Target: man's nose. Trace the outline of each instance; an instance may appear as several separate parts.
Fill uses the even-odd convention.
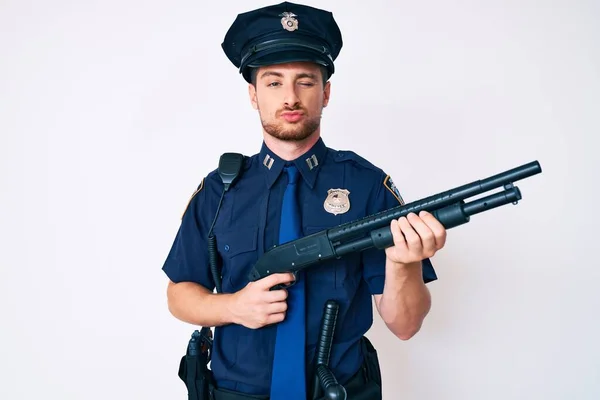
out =
[[[292,85],[293,86],[288,86],[285,90],[284,98],[284,102],[285,106],[292,108],[298,107],[297,106],[299,102],[299,98],[296,92],[296,88]]]

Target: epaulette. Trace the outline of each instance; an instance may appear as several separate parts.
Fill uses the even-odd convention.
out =
[[[377,172],[382,172],[381,168],[378,167],[373,164],[353,151],[349,150],[336,150],[334,156],[334,160],[337,162],[345,162],[352,161],[366,168],[373,170]]]
[[[404,205],[405,203],[400,193],[389,174],[385,174],[383,170],[359,155],[352,151],[347,150],[343,151],[337,151],[334,157],[336,162],[352,161],[363,167],[364,167],[385,175],[383,182],[384,187],[391,192],[394,197],[396,198],[400,205]]]
[[[181,219],[183,219],[183,217],[187,211],[191,203],[194,198],[204,187],[205,178],[203,178],[197,188],[192,194],[189,199],[187,204],[182,214],[181,215]]]

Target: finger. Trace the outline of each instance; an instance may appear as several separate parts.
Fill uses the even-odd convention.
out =
[[[294,281],[294,275],[291,273],[275,273],[277,274],[272,274],[258,281],[260,286],[265,289],[269,289],[274,286],[280,284],[285,284],[290,283]]]
[[[409,221],[416,232],[419,236],[421,240],[424,255],[428,257],[434,254],[436,249],[436,240],[435,236],[433,232],[430,228],[420,217],[415,214],[411,213],[408,217]]]
[[[264,297],[265,295],[264,301],[270,303],[281,302],[286,300],[288,296],[288,291],[285,289],[279,289],[281,290],[276,290],[268,291],[264,292]]]
[[[404,236],[401,230],[399,225],[398,220],[393,219],[390,224],[390,229],[393,237],[394,245],[399,251],[403,252],[407,250],[407,244]]]
[[[269,314],[267,318],[267,325],[270,324],[278,323],[284,320],[286,315],[285,312],[281,312],[283,313],[279,313]]]
[[[268,314],[272,314],[285,313],[287,310],[288,306],[286,302],[275,302],[277,303],[272,303],[267,306],[266,311]]]
[[[430,213],[426,211],[421,211],[420,215],[422,219],[428,226],[434,234],[436,242],[436,249],[438,250],[442,248],[445,244],[447,236],[446,228]]]
[[[409,251],[419,253],[422,251],[422,244],[421,239],[417,233],[411,225],[407,217],[401,217],[398,221],[401,230],[404,235]],[[413,213],[409,213],[409,215]]]

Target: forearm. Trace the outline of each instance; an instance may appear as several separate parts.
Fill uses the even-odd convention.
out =
[[[409,339],[419,331],[425,318],[431,308],[431,299],[429,291],[422,278],[422,267],[420,262],[407,265],[397,264],[386,258],[386,276],[383,293],[379,305],[380,313],[388,328],[398,337],[403,340]]]
[[[168,308],[172,315],[185,322],[195,325],[211,327],[224,325],[232,323],[234,318],[231,312],[233,299],[233,294],[217,294],[210,291],[201,285],[191,282],[182,282],[178,283],[170,283],[167,290]]]

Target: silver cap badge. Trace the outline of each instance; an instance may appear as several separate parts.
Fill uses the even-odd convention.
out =
[[[328,189],[328,195],[324,202],[324,209],[328,212],[335,215],[342,214],[346,213],[350,208],[350,204],[349,197],[350,192],[346,189]]]
[[[296,15],[290,12],[283,12],[283,13],[279,15],[283,18],[281,18],[281,23],[284,29],[288,30],[289,31],[294,31],[298,29],[298,20],[294,17],[296,17]]]

